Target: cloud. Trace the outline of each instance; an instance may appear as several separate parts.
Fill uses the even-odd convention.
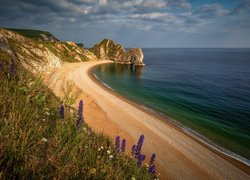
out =
[[[236,15],[240,14],[243,14],[248,13],[249,15],[250,11],[250,0],[245,0],[242,2],[237,6],[230,12],[231,15],[238,14]]]
[[[170,22],[172,22],[176,19],[175,18],[172,14],[168,13],[152,12],[154,13],[138,14],[134,14],[129,16],[129,18],[134,19],[140,19],[154,21]]]
[[[162,44],[172,41],[165,39],[166,35],[170,39],[177,35],[189,39],[190,34],[207,34],[207,38],[212,36],[208,34],[214,34],[225,33],[225,37],[230,36],[237,36],[235,32],[245,34],[250,31],[250,0],[242,0],[233,7],[226,4],[229,0],[213,0],[214,3],[204,3],[204,1],[186,0],[0,0],[0,26],[22,28],[44,29],[50,31],[63,40],[69,39],[85,42],[87,45],[92,44],[101,38],[107,37],[110,38],[116,38],[127,43],[135,43],[131,36],[138,41],[137,45],[143,42],[148,38],[147,42],[155,42],[163,40]],[[157,40],[152,36],[148,35],[157,34]],[[250,39],[245,36],[244,41],[249,40],[250,45]]]
[[[218,3],[213,3],[215,4],[206,4],[202,5],[199,9],[194,12],[193,13],[194,16],[201,18],[212,18],[217,17],[224,16],[229,14],[229,10],[226,10],[222,5]]]

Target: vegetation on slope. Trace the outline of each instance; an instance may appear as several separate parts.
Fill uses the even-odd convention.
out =
[[[48,37],[53,37],[51,38],[56,39],[50,32],[46,31],[37,30],[23,29],[18,29],[8,28],[8,30],[14,31],[26,37],[32,38],[36,38],[36,39],[40,38],[40,35],[43,34],[47,36]]]
[[[62,106],[61,102],[44,86],[39,78],[32,77],[31,74],[22,69],[22,68],[17,60],[10,61],[8,53],[0,52],[0,150],[0,179],[17,179],[21,178],[42,179],[72,179],[76,178],[87,179],[152,179],[156,178],[152,169],[150,174],[148,168],[140,165],[143,156],[140,155],[139,161],[117,150],[118,145],[116,140],[116,149],[110,139],[102,134],[95,134],[82,119],[82,123],[79,127],[79,112],[81,112],[81,106],[77,117],[77,111],[67,106]],[[140,137],[139,146],[141,147],[143,141]],[[124,141],[122,145],[124,149]]]

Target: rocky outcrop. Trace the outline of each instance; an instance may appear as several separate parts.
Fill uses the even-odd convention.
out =
[[[124,47],[122,45],[118,44],[117,44],[111,40],[107,39],[105,39],[100,42],[100,43],[95,44],[90,50],[92,52],[100,59],[105,60],[112,60],[118,63],[127,64],[144,65],[143,62],[143,53],[141,48],[131,48],[130,50],[126,51]]]
[[[27,33],[32,32],[39,33],[43,31],[28,30],[23,30],[19,33],[18,29],[16,30],[0,29],[0,50],[7,52],[20,61],[21,65],[27,69],[32,72],[38,72],[47,71],[53,68],[58,68],[62,67],[62,61],[71,62],[78,62],[85,61],[98,60],[98,58],[90,51],[78,46],[76,43],[70,41],[62,42],[55,38],[52,34],[44,31],[45,33],[35,37],[36,38],[31,38],[29,34],[27,35]],[[26,34],[21,35],[24,31]]]
[[[1,51],[6,52],[13,55],[13,53],[12,49],[11,49],[7,39],[0,33],[0,49]]]
[[[59,40],[53,36],[53,35],[49,33],[50,34],[45,34],[41,33],[41,35],[40,33],[38,39],[42,41],[53,42],[58,42]]]
[[[0,37],[2,37],[1,44],[5,44],[0,46],[4,49],[10,53],[11,53],[20,61],[21,65],[30,71],[34,73],[50,70],[52,68],[58,67],[56,68],[62,67],[62,64],[59,58],[53,54],[50,50],[43,45],[42,44],[38,44],[28,38],[22,36],[17,33],[4,29],[0,29]]]

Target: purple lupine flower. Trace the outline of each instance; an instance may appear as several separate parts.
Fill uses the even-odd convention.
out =
[[[149,165],[152,166],[154,163],[156,156],[156,154],[154,152],[151,157]]]
[[[121,145],[121,150],[123,154],[125,152],[126,144],[126,139],[123,139]]]
[[[77,124],[77,130],[80,131],[80,129],[83,123],[84,118],[83,115],[83,101],[81,100],[80,99],[78,109]]]
[[[14,77],[16,74],[16,69],[15,64],[13,59],[11,59],[10,73],[11,77]]]
[[[1,74],[3,67],[3,65],[0,61],[0,72]]]
[[[137,144],[135,153],[135,157],[138,158],[141,153],[142,146],[144,141],[144,135],[141,135],[139,139]]]
[[[137,162],[138,166],[141,166],[142,165],[142,161],[146,160],[145,159],[145,155],[141,154],[139,154],[138,157],[138,161]]]
[[[120,150],[120,136],[117,136],[115,139],[115,148],[116,152],[119,152]]]
[[[150,166],[148,172],[152,174],[155,174],[156,172],[155,165],[151,165],[153,166]]]
[[[133,145],[131,149],[131,155],[134,156],[135,156],[136,149],[136,145]]]
[[[64,119],[65,115],[65,110],[64,105],[61,105],[59,113],[60,114],[60,118],[63,119]]]

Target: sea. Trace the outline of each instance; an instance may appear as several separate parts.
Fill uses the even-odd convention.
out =
[[[135,102],[139,105],[160,115],[166,117],[187,131],[212,147],[249,165],[250,159],[250,49],[202,49],[156,48],[143,48],[145,66],[139,67],[131,65],[111,64],[104,64],[96,67],[93,71],[94,75],[104,84],[111,89],[116,92]]]

